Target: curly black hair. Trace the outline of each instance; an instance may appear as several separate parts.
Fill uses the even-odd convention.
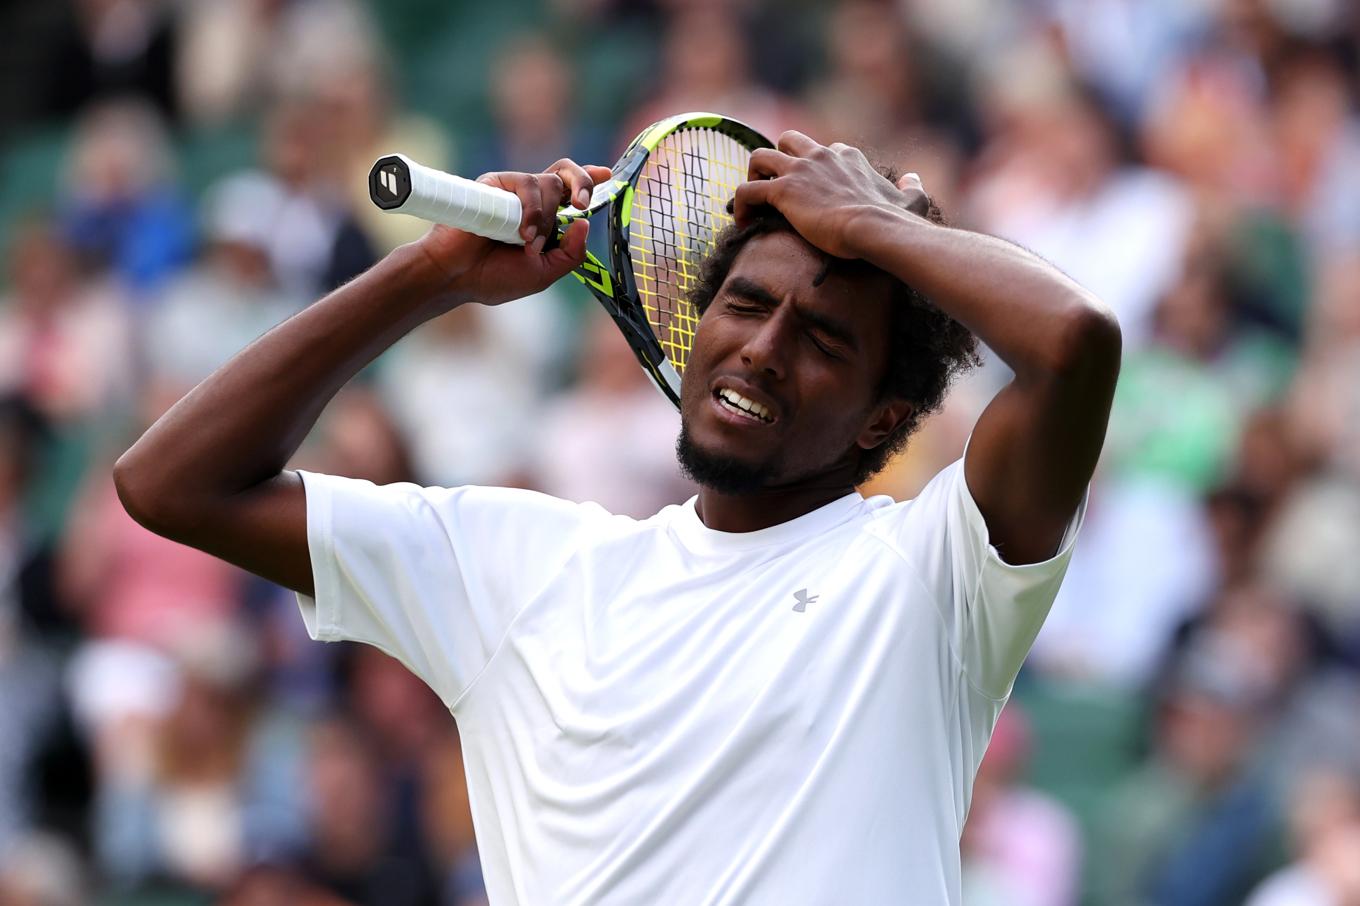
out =
[[[904,399],[914,404],[911,415],[879,446],[862,452],[853,480],[859,484],[881,471],[892,456],[901,451],[924,417],[939,409],[954,378],[980,364],[977,339],[967,328],[937,308],[915,289],[891,276],[891,344],[888,370],[880,384],[876,402],[891,398]],[[753,237],[784,231],[797,233],[784,216],[771,207],[758,210],[744,226],[730,225],[717,239],[713,250],[700,265],[698,278],[687,296],[702,316],[721,289],[739,252]],[[852,278],[861,275],[880,275],[884,272],[862,261],[828,257],[828,272]],[[943,225],[944,217],[932,201],[927,218]]]

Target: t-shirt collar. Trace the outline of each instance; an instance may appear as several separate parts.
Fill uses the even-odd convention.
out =
[[[714,530],[704,525],[697,512],[697,494],[680,506],[672,522],[672,529],[684,546],[698,553],[720,553],[749,550],[769,545],[794,543],[821,533],[843,522],[854,514],[865,501],[858,491],[853,491],[801,516],[766,528],[748,532],[726,532]]]

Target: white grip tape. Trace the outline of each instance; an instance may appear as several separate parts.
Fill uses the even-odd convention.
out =
[[[398,155],[410,170],[411,190],[409,198],[396,210],[430,221],[465,230],[487,238],[510,244],[525,245],[518,231],[522,214],[522,206],[517,196],[513,193],[421,165],[402,155]]]

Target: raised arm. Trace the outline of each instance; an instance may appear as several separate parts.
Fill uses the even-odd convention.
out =
[[[1034,563],[1053,555],[1093,473],[1104,438],[1120,361],[1121,335],[1111,311],[1064,274],[1035,255],[994,237],[940,226],[907,211],[922,189],[912,177],[895,186],[874,170],[858,150],[844,145],[823,146],[797,132],[784,133],[775,149],[754,152],[751,177],[764,179],[742,185],[737,198],[738,219],[750,205],[772,204],[782,212],[806,240],[835,256],[864,259],[918,289],[943,311],[969,328],[1010,366],[1016,376],[986,408],[974,430],[964,466],[967,484],[987,523],[990,539],[1008,563]]]
[[[525,209],[520,232],[530,244],[521,249],[439,226],[418,241],[397,249],[363,275],[266,333],[212,374],[162,416],[114,465],[114,479],[122,503],[136,520],[151,531],[219,557],[284,586],[309,594],[314,592],[307,543],[305,496],[300,476],[283,469],[329,401],[349,379],[418,324],[470,301],[495,304],[538,292],[583,260],[587,225],[575,225],[558,248],[544,254],[542,237],[553,227],[554,213],[567,196],[583,208],[594,180],[606,177],[609,170],[562,161],[540,176],[493,174],[482,180],[518,193]]]

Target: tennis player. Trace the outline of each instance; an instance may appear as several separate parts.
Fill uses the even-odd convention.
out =
[[[757,151],[734,203],[738,226],[709,259],[697,301],[703,313],[682,386],[681,462],[702,486],[697,498],[641,521],[519,489],[386,485],[283,468],[328,401],[363,366],[420,323],[464,303],[499,304],[543,289],[583,259],[586,223],[576,223],[557,249],[542,250],[558,203],[583,199],[607,170],[561,161],[544,174],[482,177],[522,198],[524,250],[439,226],[253,343],[174,406],[115,465],[122,501],[141,524],[296,590],[313,638],[369,642],[400,660],[439,694],[459,724],[481,858],[492,904],[959,904],[960,847],[974,775],[1001,707],[1064,575],[1105,431],[1120,355],[1120,332],[1109,310],[1053,267],[1004,241],[931,223],[917,178],[889,182],[855,149],[786,132],[775,149]],[[943,397],[948,379],[973,358],[976,334],[1015,372],[978,420],[962,459],[941,471],[912,502],[864,497],[854,489]]]

